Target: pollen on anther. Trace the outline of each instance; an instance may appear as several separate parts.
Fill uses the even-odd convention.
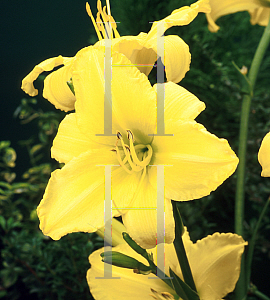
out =
[[[117,138],[120,139],[122,138],[122,136],[120,132],[117,132]]]
[[[126,144],[125,148],[131,153],[130,146],[129,148]]]
[[[134,139],[133,133],[129,130],[127,130],[127,133],[128,139],[133,141]]]

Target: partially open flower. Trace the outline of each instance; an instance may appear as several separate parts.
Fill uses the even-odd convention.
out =
[[[175,35],[164,36],[164,56],[160,53],[157,45],[157,41],[165,32],[169,28],[173,26],[183,26],[189,24],[197,16],[199,12],[210,12],[210,8],[207,0],[200,0],[190,6],[186,6],[179,9],[174,10],[172,14],[162,20],[153,22],[152,27],[148,33],[141,32],[138,36],[120,36],[117,30],[116,23],[111,15],[106,12],[106,7],[102,8],[100,0],[98,0],[97,6],[98,10],[96,22],[87,3],[87,11],[92,20],[98,36],[99,40],[93,47],[98,48],[104,46],[106,38],[111,40],[111,51],[122,53],[143,73],[148,75],[152,69],[155,62],[160,55],[164,59],[165,70],[168,81],[179,82],[185,75],[189,68],[191,58],[188,45],[179,37]],[[47,76],[44,83],[43,97],[47,99],[59,109],[66,111],[74,110],[75,96],[69,88],[67,83],[73,76],[73,65],[80,50],[73,58],[69,58],[60,56],[48,59],[37,65],[22,81],[22,89],[31,96],[35,96],[39,92],[34,88],[33,81],[44,71],[52,71],[56,66],[65,65]]]

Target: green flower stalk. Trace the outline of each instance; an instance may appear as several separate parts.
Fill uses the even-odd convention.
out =
[[[243,99],[241,113],[241,118],[239,140],[239,152],[238,150],[239,164],[237,174],[236,199],[235,197],[235,232],[238,234],[243,236],[244,209],[245,177],[246,153],[247,144],[248,128],[250,109],[251,102],[255,84],[260,66],[266,50],[269,44],[270,40],[270,21],[265,29],[256,51],[254,56],[248,76],[249,81],[251,90],[250,94],[245,95]],[[246,297],[248,287],[246,283],[245,272],[250,270],[244,270],[245,261],[244,263],[244,256],[242,259],[242,266],[241,273],[239,281],[237,285],[236,291],[237,299],[242,299]]]

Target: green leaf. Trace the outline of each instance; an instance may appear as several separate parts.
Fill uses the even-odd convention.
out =
[[[176,201],[172,201],[174,220],[175,218],[175,236],[174,245],[178,259],[181,268],[185,283],[191,287],[194,291],[197,291],[188,260],[183,242],[182,238],[183,230],[184,229],[180,213]]]
[[[30,153],[31,155],[35,155],[37,151],[38,152],[41,148],[42,150],[43,145],[41,144],[36,144],[38,145],[35,145],[31,148]]]
[[[5,218],[1,215],[0,216],[0,225],[5,231],[6,227],[6,222]]]
[[[11,269],[5,269],[1,270],[1,277],[2,283],[4,288],[8,288],[10,287],[16,283],[18,277],[18,273],[14,272],[13,269],[9,268]]]
[[[184,300],[200,300],[200,299],[197,293],[193,290],[172,271],[170,267],[169,269],[170,275],[173,279],[171,279],[171,281],[174,287],[177,294]]]
[[[179,283],[181,279],[175,274],[171,269],[170,267],[169,270],[171,279],[172,277],[171,281],[174,289],[179,297],[180,297],[184,300],[189,300],[180,283]],[[179,278],[180,279],[178,282],[177,278]]]
[[[7,164],[7,166],[11,167],[15,167],[16,154],[15,150],[11,148],[7,148],[6,150],[5,148],[5,153],[3,157],[3,161]]]

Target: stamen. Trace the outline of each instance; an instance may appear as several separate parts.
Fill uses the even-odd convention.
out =
[[[116,134],[117,138],[117,139],[115,147],[117,147],[112,151],[116,151],[117,155],[117,158],[121,166],[130,174],[135,171],[136,172],[138,172],[144,169],[144,175],[146,172],[146,168],[147,166],[150,162],[152,157],[153,151],[151,146],[149,145],[143,145],[141,144],[134,146],[134,137],[133,133],[129,130],[127,130],[128,138],[130,142],[130,147],[124,143],[124,141],[122,135],[118,130]],[[119,151],[119,147],[118,144],[119,140],[120,140],[123,152],[124,152],[124,159],[122,159]],[[141,162],[139,159],[137,155],[136,150],[140,152],[140,150],[146,150],[147,147],[147,151],[142,152],[143,156]],[[128,161],[131,170],[126,167],[125,165]]]
[[[104,39],[111,39],[111,30],[110,26],[107,22],[109,21],[109,19],[107,15],[105,9],[106,11],[106,6],[105,6],[102,11],[102,7],[101,2],[102,1],[98,0],[97,5],[98,12],[97,17],[97,22],[99,25],[100,23],[99,28],[102,33],[104,37]],[[100,17],[100,16],[100,14],[103,20],[103,22]],[[105,24],[105,28],[104,26]]]
[[[160,294],[162,295],[161,296],[165,297],[164,298],[164,299],[168,299],[171,300],[175,298],[169,293],[165,292],[164,292]]]
[[[134,137],[133,133],[129,130],[127,130],[127,135],[128,139],[133,141],[134,143]]]
[[[126,147],[127,147],[124,143],[123,138],[122,140],[122,135],[120,139],[120,140],[125,154],[128,159],[128,161],[133,171],[140,171],[142,168],[140,166],[136,166],[132,161],[131,159],[131,155],[128,153],[127,152]]]
[[[108,15],[111,16],[110,4],[109,0],[106,0],[107,7]]]
[[[101,12],[104,22],[106,31],[106,35],[107,39],[112,39],[112,29],[111,25],[109,21],[109,18],[106,12],[106,6],[104,6],[102,12]]]
[[[122,161],[122,158],[121,161],[124,165],[128,160],[128,158],[126,155],[125,157]],[[116,148],[115,149],[111,149],[111,151],[115,152],[119,151],[117,144],[116,142]],[[130,154],[130,149],[127,145],[126,148],[126,150],[127,148]],[[121,157],[119,153],[120,159]],[[129,154],[128,154],[129,156],[131,155]]]
[[[129,170],[125,165],[124,161],[122,161],[119,151],[118,146],[116,149],[117,160],[118,158],[119,163],[124,169],[127,173],[131,174],[135,171],[132,170]],[[125,158],[126,160],[126,157]]]
[[[117,25],[113,17],[110,15],[109,18],[110,23],[112,27],[114,33],[114,37],[116,38],[120,38],[120,34],[118,32],[116,28],[117,28]]]
[[[86,10],[88,14],[91,19],[94,26],[96,32],[99,39],[100,40],[102,40],[102,37],[100,33],[96,23],[93,16],[91,11],[90,6],[87,2],[86,4]]]
[[[109,17],[106,12],[106,6],[104,6],[102,10],[103,14],[102,16],[104,20],[104,22],[108,23],[109,21]]]
[[[99,30],[102,34],[103,35],[103,39],[107,38],[106,37],[106,34],[103,22],[101,18],[100,19],[100,15],[101,15],[99,11],[98,10],[96,21],[97,21],[97,25],[99,29]]]
[[[151,146],[150,145],[142,146],[144,147],[142,148],[147,147],[148,151],[146,158],[141,161],[138,159],[133,142],[133,135],[131,131],[128,131],[128,137],[130,141],[130,149],[133,160],[136,164],[143,167],[149,164],[150,163],[153,151]],[[132,139],[130,138],[131,136],[132,138]]]

